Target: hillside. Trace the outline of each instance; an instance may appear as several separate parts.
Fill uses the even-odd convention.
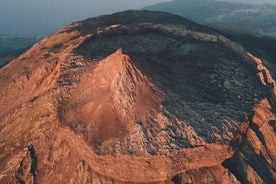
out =
[[[234,2],[229,2],[209,0],[174,0],[176,1],[167,2],[154,5],[146,7],[143,9],[151,10],[164,11],[180,15],[184,17],[194,21],[198,23],[219,29],[226,30],[237,33],[250,33],[254,35],[264,36],[268,36],[276,38],[276,14],[275,16],[276,9],[276,5],[264,4],[242,4]]]
[[[275,166],[276,162],[275,133],[276,111],[276,86],[269,70],[262,61],[240,45],[215,31],[187,20],[179,16],[167,13],[148,11],[127,11],[109,15],[92,18],[66,26],[36,44],[26,52],[0,69],[0,141],[0,183],[93,183],[138,184],[223,183],[227,184],[248,183],[274,183],[276,179]]]
[[[179,15],[206,26],[214,28],[242,45],[250,50],[259,54],[264,60],[264,62],[268,61],[271,65],[270,69],[274,76],[276,76],[276,39],[275,35],[276,31],[276,10],[276,6],[272,3],[268,1],[238,1],[244,3],[242,4],[235,1],[220,0],[222,1],[210,0],[176,0],[170,2],[162,3],[146,7],[143,9],[162,11],[173,13]]]
[[[4,35],[0,35],[0,68],[7,64],[8,62],[17,57],[22,53],[30,48],[33,44],[37,42],[41,39],[40,37],[28,36],[22,36]]]

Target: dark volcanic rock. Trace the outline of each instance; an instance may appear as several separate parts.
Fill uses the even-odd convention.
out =
[[[275,181],[275,114],[275,82],[261,60],[248,53],[244,48],[212,30],[203,27],[177,16],[165,13],[145,11],[127,11],[120,13],[88,19],[63,28],[54,34],[44,39],[18,58],[0,70],[1,85],[0,92],[0,139],[0,182],[67,183],[232,183],[257,183],[262,182],[267,183]]]

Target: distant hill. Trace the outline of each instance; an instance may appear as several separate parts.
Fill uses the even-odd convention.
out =
[[[238,42],[242,42],[244,46],[250,48],[259,54],[259,56],[268,60],[269,60],[272,65],[271,69],[275,76],[276,70],[276,7],[273,3],[273,1],[254,1],[250,2],[246,0],[238,2],[244,2],[244,4],[233,2],[225,2],[229,0],[218,1],[210,0],[176,0],[171,2],[157,4],[143,8],[149,10],[164,11],[180,15],[193,21],[221,31],[225,34]],[[259,2],[268,3],[263,5]]]
[[[276,38],[276,5],[260,4],[243,4],[232,2],[227,2],[207,0],[176,0],[171,2],[157,4],[152,6],[145,7],[144,9],[151,10],[165,11],[183,16],[198,23],[206,25],[217,28],[221,30],[226,30],[239,33],[248,32],[254,35],[259,36],[268,36]]]
[[[42,38],[39,37],[29,36],[23,36],[5,35],[0,35],[0,68],[16,57],[18,56],[25,51],[31,46]]]
[[[241,3],[250,4],[269,4],[276,5],[276,0],[215,0],[218,1],[233,2]]]

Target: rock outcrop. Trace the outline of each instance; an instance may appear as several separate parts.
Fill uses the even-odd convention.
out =
[[[0,183],[171,183],[275,183],[275,165],[276,153],[275,142],[276,102],[275,98],[276,92],[275,82],[261,60],[249,53],[238,44],[211,30],[174,15],[159,12],[141,11],[128,11],[120,13],[89,19],[69,25],[44,39],[0,70]]]

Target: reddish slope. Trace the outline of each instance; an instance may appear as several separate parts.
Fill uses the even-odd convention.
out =
[[[211,145],[205,144],[196,148],[165,155],[151,156],[147,154],[147,147],[150,143],[145,137],[144,133],[137,121],[146,121],[149,117],[164,119],[158,112],[162,110],[160,103],[162,95],[137,68],[130,63],[130,58],[120,50],[110,56],[85,70],[82,74],[83,80],[75,85],[65,94],[71,97],[69,103],[56,105],[55,98],[59,99],[62,92],[54,88],[44,95],[24,105],[15,112],[5,117],[1,122],[6,125],[1,131],[2,142],[1,147],[2,152],[1,157],[2,163],[1,181],[5,182],[21,180],[27,182],[37,181],[44,182],[61,182],[57,177],[59,172],[63,183],[79,180],[102,179],[102,175],[114,180],[133,182],[157,182],[166,181],[182,171],[208,167],[217,167],[223,170],[219,165],[229,154],[227,146]],[[134,109],[134,117],[126,116],[125,110]],[[81,179],[76,177],[69,178],[76,172],[82,175]],[[68,86],[60,85],[61,91],[68,90]],[[132,156],[128,155],[116,156],[113,154],[136,154]],[[160,144],[156,138],[152,137],[152,141]],[[109,154],[105,156],[99,156],[95,153]],[[141,100],[147,99],[144,104],[140,106]],[[99,84],[92,83],[100,80],[104,81]],[[134,99],[128,99],[132,93]],[[155,124],[161,121],[155,120]],[[61,96],[66,99],[70,97]],[[91,176],[91,172],[96,174]]]

